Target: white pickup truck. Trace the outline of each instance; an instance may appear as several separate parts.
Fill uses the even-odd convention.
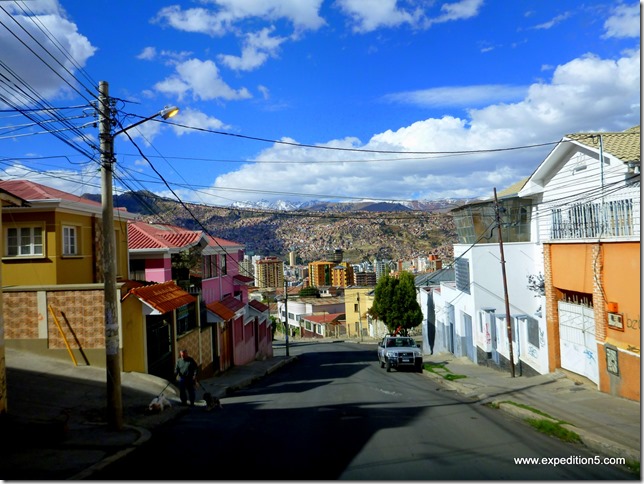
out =
[[[387,373],[393,368],[399,369],[405,367],[421,372],[423,368],[422,354],[419,346],[412,337],[400,336],[393,336],[387,335],[378,344],[378,359],[381,368],[386,368]]]

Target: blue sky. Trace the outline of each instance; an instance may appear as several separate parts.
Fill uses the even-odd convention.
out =
[[[487,197],[531,174],[563,135],[583,131],[621,131],[640,123],[640,4],[635,2],[583,1],[278,0],[128,1],[31,0],[29,2],[0,1],[0,178],[27,178],[74,193],[100,193],[98,130],[90,124],[99,81],[109,82],[110,95],[117,99],[118,119],[125,127],[172,104],[182,111],[167,123],[149,121],[130,131],[115,138],[117,191],[144,189],[198,203],[227,205],[234,201],[280,200],[429,200],[443,198]],[[26,111],[45,106],[56,108],[57,121],[50,112]],[[40,125],[30,126],[37,114]]]

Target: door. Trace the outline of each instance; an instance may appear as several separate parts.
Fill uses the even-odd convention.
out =
[[[447,308],[448,308],[447,320],[448,318],[447,327],[447,339],[446,344],[449,352],[454,354],[455,350],[454,338],[455,334],[454,327],[454,306],[448,304]]]
[[[223,323],[223,326],[221,336],[221,355],[220,359],[221,371],[225,371],[230,368],[233,364],[233,322],[230,320],[228,320]]]
[[[577,304],[558,301],[559,319],[561,367],[565,369],[586,377],[595,383],[599,384],[599,378],[597,354],[597,343],[595,337],[595,325],[593,308]]]
[[[498,321],[496,317],[493,317],[490,324],[491,332],[491,345],[492,349],[491,353],[492,355],[492,359],[497,366],[500,365],[500,355],[498,349],[498,324],[497,326]]]
[[[172,354],[172,326],[167,318],[162,315],[146,316],[147,350],[147,355],[148,373],[166,379],[171,380],[174,372],[174,362]]]
[[[468,314],[463,313],[463,321],[465,333],[465,341],[464,346],[465,354],[471,361],[476,363],[476,354],[474,348],[474,343],[472,321],[472,317]]]

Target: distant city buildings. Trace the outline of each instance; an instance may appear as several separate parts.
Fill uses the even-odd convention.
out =
[[[332,285],[332,276],[333,268],[338,264],[334,262],[324,261],[316,261],[308,264],[309,276],[307,285],[316,287]]]
[[[284,262],[276,257],[271,256],[259,259],[255,264],[255,283],[260,288],[273,288],[282,287],[284,284]]]
[[[352,285],[354,281],[354,275],[352,266],[345,262],[341,262],[332,269],[332,285],[339,287],[346,287]]]
[[[377,284],[377,280],[376,273],[372,271],[368,272],[360,272],[354,273],[354,285],[359,286],[374,286]]]

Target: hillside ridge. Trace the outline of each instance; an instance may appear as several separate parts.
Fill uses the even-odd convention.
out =
[[[456,242],[456,233],[452,218],[447,212],[449,204],[454,206],[455,201],[443,201],[416,203],[415,208],[387,202],[353,202],[310,204],[305,208],[295,208],[291,210],[275,210],[233,207],[219,207],[181,202],[157,196],[149,192],[127,192],[114,198],[114,207],[123,207],[146,222],[172,224],[195,230],[205,230],[213,236],[243,244],[247,255],[277,256],[286,259],[288,252],[295,251],[299,264],[324,259],[327,253],[338,248],[344,250],[344,261],[355,263],[377,259],[410,260],[416,257],[434,255],[445,261],[451,261],[453,254],[452,244]],[[95,200],[95,196],[86,196]]]

